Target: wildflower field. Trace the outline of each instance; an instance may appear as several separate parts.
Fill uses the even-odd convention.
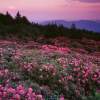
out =
[[[85,50],[79,48],[77,49],[70,47],[66,44],[66,46],[61,46],[63,42],[63,40],[60,44],[56,42],[55,44],[42,43],[31,41],[30,41],[26,43],[22,42],[4,40],[0,40],[0,100],[100,100],[100,58],[99,54],[100,52],[96,53],[92,53],[90,54]],[[79,47],[78,43],[77,44]]]

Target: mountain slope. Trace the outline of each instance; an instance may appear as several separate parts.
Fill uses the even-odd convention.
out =
[[[53,23],[54,25],[56,23],[58,25],[62,25],[66,27],[70,28],[73,23],[76,25],[76,28],[90,30],[88,31],[100,32],[100,22],[96,21],[85,20],[73,21],[57,20],[49,20],[51,21],[46,21],[41,23],[42,25],[51,24]]]

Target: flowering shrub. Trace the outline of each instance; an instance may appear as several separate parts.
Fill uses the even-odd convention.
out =
[[[69,48],[59,47],[51,45],[44,45],[43,44],[42,49],[49,52],[54,52],[63,53],[67,53],[71,51]]]
[[[20,48],[10,45],[2,46],[1,44],[0,55],[0,99],[13,100],[62,100],[66,99],[71,100],[89,100],[87,99],[94,100],[100,100],[99,96],[100,84],[100,70],[99,65],[100,67],[100,58],[93,56],[75,52],[70,50],[69,48],[63,48],[51,45],[44,45],[39,48],[29,49],[24,48],[24,45]]]
[[[25,89],[22,85],[20,85],[15,88],[11,87],[6,87],[8,86],[2,87],[4,86],[0,85],[0,100],[3,100],[1,99],[6,100],[4,99],[9,100],[9,99],[12,100],[44,100],[42,95],[40,94],[38,94],[34,93],[32,88]]]

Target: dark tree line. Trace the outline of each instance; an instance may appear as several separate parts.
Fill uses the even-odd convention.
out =
[[[13,38],[28,39],[34,39],[39,38],[37,37],[43,35],[45,36],[49,38],[49,37],[64,36],[71,38],[80,38],[80,39],[84,37],[93,39],[98,40],[100,40],[100,34],[98,33],[96,33],[91,31],[76,29],[75,24],[72,24],[72,26],[69,30],[69,28],[65,28],[63,25],[59,25],[59,26],[55,24],[41,25],[37,23],[33,23],[29,21],[26,17],[27,16],[21,16],[20,12],[17,12],[16,16],[14,17],[13,17],[8,13],[10,12],[6,12],[6,14],[1,14],[0,12],[0,38]]]
[[[6,12],[6,14],[5,15],[0,13],[0,24],[8,25],[17,24],[29,24],[30,23],[26,17],[25,16],[21,16],[21,15],[18,11],[14,19],[12,16],[8,13],[10,12]]]

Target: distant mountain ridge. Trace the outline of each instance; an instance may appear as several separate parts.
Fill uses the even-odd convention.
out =
[[[72,24],[75,24],[76,26],[76,28],[81,29],[85,29],[90,31],[99,32],[100,34],[100,20],[93,21],[91,20],[83,20],[73,21],[59,20],[47,20],[49,21],[45,21],[39,24],[45,25],[50,24],[64,25],[63,26],[70,28]]]

